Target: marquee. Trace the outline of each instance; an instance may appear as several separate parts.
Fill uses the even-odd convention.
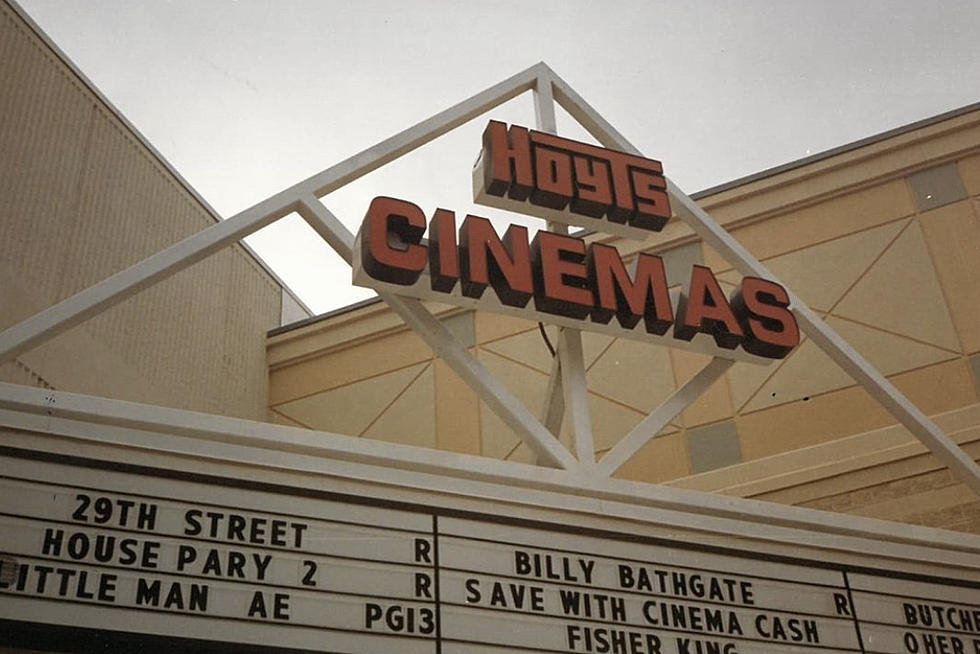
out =
[[[311,485],[308,457],[293,455],[299,430],[281,428],[281,465],[247,475],[256,481],[232,478],[257,443],[244,435],[245,421],[229,421],[221,456],[179,455],[188,462],[177,472],[168,456],[145,445],[163,439],[174,452],[200,450],[199,436],[140,435],[128,427],[101,445],[135,451],[125,461],[66,455],[91,438],[80,420],[46,446],[31,432],[7,429],[0,459],[0,486],[5,506],[0,525],[0,615],[1,619],[302,650],[352,653],[575,652],[646,654],[774,654],[785,652],[973,653],[980,649],[980,583],[962,581],[954,570],[968,559],[954,556],[925,565],[906,560],[930,546],[885,544],[863,551],[870,541],[838,534],[831,540],[794,529],[754,526],[709,516],[687,521],[675,511],[643,509],[625,486],[599,487],[592,493],[604,501],[538,491],[515,479],[512,486],[463,482],[471,474],[440,477],[407,471],[399,475],[363,464],[329,464]],[[904,537],[919,541],[930,531],[908,526]],[[865,521],[843,517],[840,527],[851,529]],[[22,447],[31,443],[50,454],[43,457]]]

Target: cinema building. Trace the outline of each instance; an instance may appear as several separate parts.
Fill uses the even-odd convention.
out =
[[[595,133],[595,143],[572,143],[553,135],[547,109],[529,117],[529,141],[571,154],[570,213],[550,207],[541,171],[534,171],[526,198],[491,191],[471,207],[455,207],[460,224],[466,214],[497,216],[495,206],[548,218],[539,237],[476,241],[424,208],[422,229],[405,206],[363,199],[368,220],[357,238],[337,225],[323,196],[365,171],[343,163],[223,222],[16,6],[1,2],[0,69],[0,652],[617,652],[635,654],[980,653],[980,104],[965,107],[688,196],[654,172],[626,172],[674,209],[652,228],[635,214],[587,205],[582,177],[632,151],[589,105],[542,63],[377,146],[375,168],[466,120],[489,126],[500,97],[532,92],[539,108],[557,103]],[[294,211],[351,262],[358,281],[376,289],[381,297],[315,317],[239,239]],[[493,243],[528,248],[528,285],[522,296]],[[629,313],[629,289],[614,270],[649,271],[649,286]],[[745,345],[797,329],[797,339],[782,349]],[[715,318],[684,332],[696,300]],[[599,308],[550,303],[546,286]],[[475,177],[479,188],[494,152],[485,143]]]

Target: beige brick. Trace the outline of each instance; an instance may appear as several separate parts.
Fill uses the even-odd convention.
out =
[[[553,357],[536,325],[534,328],[500,338],[482,345],[481,348],[522,363],[544,373],[550,373],[553,361]],[[558,328],[549,325],[546,329],[552,347],[557,347],[558,341]]]
[[[914,371],[900,374],[889,378],[902,393],[925,414],[931,415],[976,403],[978,399],[977,389],[973,382],[966,360],[960,358]]]
[[[363,437],[378,440],[427,448],[436,448],[435,403],[434,398],[433,367],[427,364],[423,371],[378,417],[363,433]]]
[[[799,401],[736,417],[741,441],[741,449],[744,460],[751,460],[832,440],[848,435],[874,429],[894,422],[890,415],[861,389],[853,387],[811,398],[808,402]]]
[[[333,388],[431,359],[433,353],[413,332],[400,332],[383,338],[340,350],[270,371],[269,401],[272,406],[317,392]]]
[[[806,302],[812,308],[819,311],[829,311],[868,269],[908,222],[904,220],[889,223],[764,260],[766,266],[780,282]],[[736,285],[741,281],[742,275],[734,270],[719,276]]]
[[[381,415],[398,396],[403,393],[424,370],[428,363],[419,363],[410,366],[276,405],[274,410],[310,428],[354,436],[358,436]]]
[[[435,374],[437,445],[439,449],[477,455],[481,453],[479,412],[479,400],[475,393],[439,358],[433,362]]]
[[[956,352],[961,349],[943,297],[943,293],[918,223],[913,222],[899,236],[833,310],[832,314],[872,325],[878,325],[900,334]]]
[[[904,179],[890,182],[828,200],[815,205],[780,215],[733,231],[733,236],[757,258],[764,259],[841,236],[853,233],[911,215],[914,211]],[[718,254],[709,248],[704,248],[704,264],[719,272],[732,268]]]
[[[644,412],[651,411],[672,393],[675,387],[669,350],[630,340],[618,339],[588,370],[588,383],[590,390]]]
[[[733,409],[727,381],[724,377],[717,381],[691,405],[682,413],[680,418],[685,426],[689,427],[727,419],[733,415]],[[679,387],[685,383],[706,365],[711,360],[711,356],[679,350],[671,350],[671,356],[676,386]]]
[[[507,315],[478,312],[475,316],[475,334],[477,343],[482,344],[502,338],[537,328],[537,323]]]
[[[656,483],[690,475],[690,466],[687,453],[685,436],[682,431],[657,437],[648,443],[619,469],[614,477],[626,479]]]
[[[958,166],[960,174],[968,193],[972,195],[980,195],[980,155],[973,156],[964,158],[958,161]]]
[[[937,209],[922,217],[920,221],[942,289],[942,293],[951,314],[954,326],[965,351],[971,353],[980,351],[980,264],[980,223],[970,202],[963,201]]]

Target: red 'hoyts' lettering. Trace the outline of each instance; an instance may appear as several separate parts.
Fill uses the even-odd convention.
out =
[[[660,231],[671,215],[671,211],[661,162],[515,126],[508,127],[499,121],[490,121],[483,135],[483,187],[488,194],[520,201],[555,210],[567,210],[573,213],[594,218],[604,217],[609,221],[651,231]]]

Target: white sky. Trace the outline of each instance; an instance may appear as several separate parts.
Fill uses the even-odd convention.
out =
[[[22,6],[103,93],[223,217],[231,215],[540,61],[545,61],[646,155],[663,161],[666,174],[690,193],[980,100],[980,2],[948,0],[708,2],[417,2],[409,0],[369,2],[258,1],[19,0]],[[470,197],[470,168],[478,153],[485,117],[323,199],[354,232],[374,195],[391,195],[418,203],[429,215],[437,206],[494,217],[504,214],[474,205]],[[299,218],[289,217],[249,239],[249,243],[314,310],[321,313],[372,294],[349,286],[349,270]],[[533,127],[533,104],[528,93],[489,116]],[[564,120],[559,132],[575,138],[585,135]]]

